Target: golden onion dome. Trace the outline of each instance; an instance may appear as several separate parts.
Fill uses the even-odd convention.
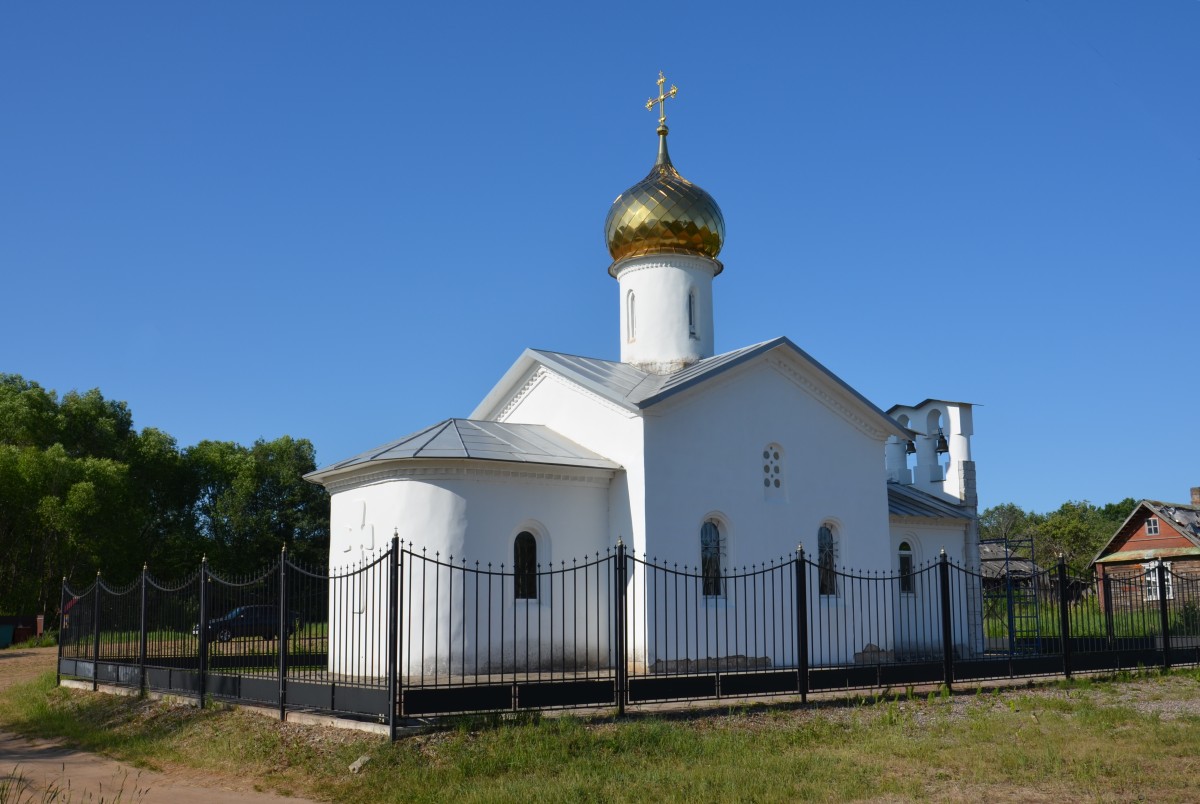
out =
[[[672,164],[667,149],[667,126],[659,125],[659,153],[654,166],[645,178],[618,196],[612,205],[606,219],[605,232],[608,249],[614,261],[610,275],[617,262],[628,258],[658,254],[683,254],[707,257],[717,262],[717,274],[722,270],[721,262],[716,259],[722,247],[725,233],[723,216],[715,200],[704,190],[682,177]]]

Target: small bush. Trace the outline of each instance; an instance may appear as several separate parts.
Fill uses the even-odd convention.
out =
[[[36,636],[20,643],[14,643],[9,646],[9,649],[23,649],[49,647],[57,646],[58,642],[58,636],[56,631],[46,631],[40,637]]]

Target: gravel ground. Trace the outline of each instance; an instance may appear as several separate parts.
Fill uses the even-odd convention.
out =
[[[218,778],[186,768],[170,768],[162,772],[151,772],[95,755],[65,747],[59,742],[28,738],[0,731],[0,785],[18,779],[21,791],[14,799],[18,801],[123,801],[176,804],[232,804],[237,801],[252,804],[307,800],[255,792],[252,788],[253,781],[234,775]],[[11,685],[32,680],[43,673],[54,670],[57,652],[55,647],[23,650],[13,649],[0,650],[0,695]],[[57,790],[58,797],[48,797]]]

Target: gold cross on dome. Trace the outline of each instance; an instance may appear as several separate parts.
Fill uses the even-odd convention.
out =
[[[659,123],[660,127],[665,125],[666,116],[665,111],[665,103],[668,98],[674,98],[678,91],[676,86],[672,85],[669,91],[664,91],[664,86],[666,80],[662,71],[660,71],[657,82],[659,90],[659,94],[657,98],[650,98],[646,103],[646,109],[652,111],[655,104],[659,104]]]

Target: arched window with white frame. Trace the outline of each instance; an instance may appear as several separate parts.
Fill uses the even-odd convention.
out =
[[[820,527],[818,533],[818,578],[819,594],[823,596],[836,596],[838,591],[836,565],[837,553],[837,543],[834,529],[831,523],[826,522]]]
[[[696,292],[694,288],[689,291],[687,299],[687,315],[689,331],[689,335],[694,338],[697,334],[696,323]]]
[[[915,590],[913,573],[914,567],[914,552],[910,542],[906,540],[901,542],[898,548],[899,589],[902,594],[913,594]]]
[[[634,342],[636,337],[636,300],[634,292],[631,290],[627,292],[626,307],[626,315],[627,337],[627,342]]]
[[[519,600],[538,600],[538,573],[537,538],[530,532],[524,529],[516,537],[514,541],[514,597]]]
[[[702,590],[704,597],[722,597],[724,592],[723,585],[724,568],[726,557],[726,539],[719,522],[713,518],[709,518],[702,525],[700,535]]]

